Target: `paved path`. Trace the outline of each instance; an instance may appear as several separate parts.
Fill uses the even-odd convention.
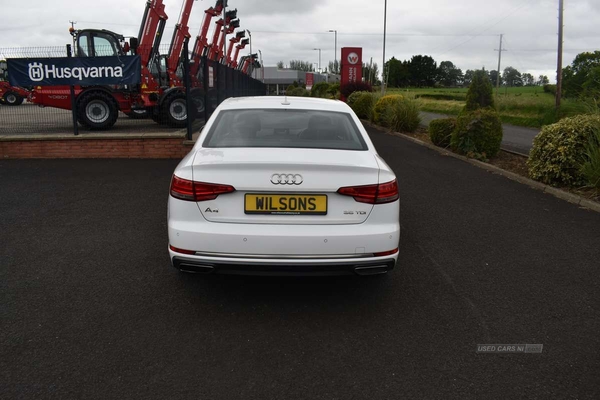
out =
[[[531,150],[534,137],[539,133],[539,129],[521,127],[508,124],[503,124],[503,135],[502,148],[508,150],[523,154],[528,155],[530,150]],[[423,125],[428,126],[431,120],[439,118],[447,118],[447,115],[425,112],[421,112],[422,122]]]
[[[96,160],[0,161],[0,399],[418,399],[596,399],[600,398],[600,289],[600,214],[582,210],[571,204],[405,140],[368,128],[376,147],[398,175],[402,202],[401,254],[398,269],[386,276],[369,278],[283,279],[181,275],[168,265],[166,227],[166,203],[170,176],[177,162],[144,160]],[[476,355],[476,344],[522,344],[544,344],[543,354]]]

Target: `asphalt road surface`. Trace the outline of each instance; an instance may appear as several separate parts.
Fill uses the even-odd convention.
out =
[[[307,279],[183,275],[170,267],[167,254],[166,204],[169,181],[176,162],[156,160],[0,160],[0,374],[0,399],[56,398],[117,399],[396,399],[401,398],[456,399],[600,399],[600,215],[407,141],[369,128],[377,148],[399,176],[401,195],[401,250],[398,268],[387,276]],[[542,354],[476,354],[477,344],[543,344]]]
[[[502,148],[508,150],[526,155],[528,155],[533,145],[533,140],[541,130],[538,129],[522,127],[507,124],[503,124],[503,133]],[[431,120],[441,118],[448,118],[448,115],[438,114],[427,112],[421,112],[422,122],[424,125],[428,126]]]

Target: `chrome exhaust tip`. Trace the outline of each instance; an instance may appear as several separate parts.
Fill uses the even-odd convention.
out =
[[[215,268],[214,267],[209,265],[195,264],[182,262],[183,263],[179,263],[177,267],[178,267],[181,272],[189,273],[202,274],[209,274],[214,272]]]
[[[358,266],[354,268],[354,272],[358,275],[362,276],[375,275],[379,275],[386,274],[389,270],[391,268],[387,265],[376,265],[372,266]]]

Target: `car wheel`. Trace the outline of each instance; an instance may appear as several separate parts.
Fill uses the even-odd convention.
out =
[[[118,107],[116,102],[110,94],[102,92],[89,92],[81,95],[78,101],[78,120],[84,125],[93,130],[105,130],[110,128],[116,123],[118,116]]]

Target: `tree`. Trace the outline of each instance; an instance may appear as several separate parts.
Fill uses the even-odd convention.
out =
[[[491,70],[489,73],[489,78],[493,86],[495,87],[497,83],[498,75],[498,71],[494,70]],[[500,78],[500,85],[502,85],[505,83],[501,75]]]
[[[412,57],[409,66],[411,84],[419,87],[428,86],[432,86],[435,84],[437,75],[437,64],[433,58],[429,56],[418,55]]]
[[[507,86],[511,87],[518,86],[523,86],[523,82],[522,77],[520,72],[514,68],[510,66],[504,69],[503,78]]]
[[[371,83],[372,85],[377,83],[379,74],[378,65],[376,62],[371,65],[364,63],[363,64],[362,70],[363,72],[363,76],[364,80]]]
[[[312,63],[306,61],[296,60],[290,60],[289,65],[289,69],[293,70],[297,70],[307,72],[314,72],[314,67]]]
[[[549,84],[549,78],[545,75],[540,75],[536,83],[537,83],[538,86],[543,86]]]
[[[442,61],[437,70],[437,82],[444,86],[449,87],[453,87],[457,86],[463,82],[464,76],[461,70],[454,65],[451,61]]]
[[[466,86],[470,86],[474,75],[475,71],[471,70],[467,70],[464,75],[463,81],[463,85]]]
[[[525,73],[522,75],[522,79],[524,86],[535,86],[536,82],[535,77],[529,73]]]
[[[328,66],[328,71],[331,73],[336,74],[340,74],[340,68],[339,61],[337,60],[333,61],[329,61]]]
[[[598,100],[600,99],[600,66],[592,68],[589,72],[587,80],[584,82],[583,86],[582,97],[587,98]]]
[[[284,62],[282,61],[278,61],[277,64],[277,68],[280,69],[284,69]]]
[[[479,70],[474,72],[471,84],[467,93],[465,110],[468,111],[473,111],[482,108],[494,108],[493,89],[492,85],[487,72],[484,70]]]
[[[580,97],[584,91],[584,85],[588,80],[593,69],[600,66],[600,51],[595,51],[594,53],[586,52],[578,54],[571,65],[563,69],[563,92],[565,97]]]
[[[399,81],[400,71],[402,63],[394,57],[393,57],[387,61],[384,66],[383,76],[383,80],[387,85],[389,87],[399,87]]]

